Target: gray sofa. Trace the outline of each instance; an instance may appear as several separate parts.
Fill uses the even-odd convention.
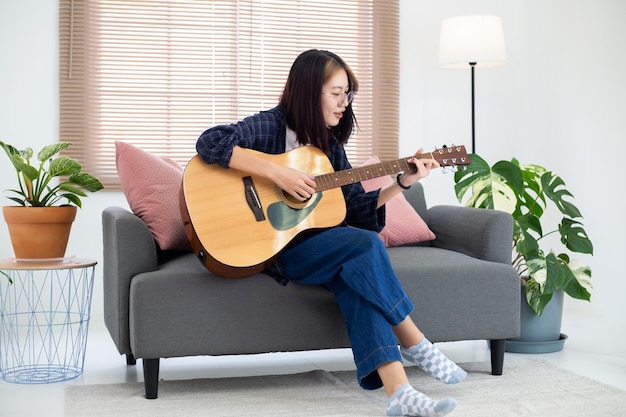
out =
[[[157,398],[160,358],[208,355],[227,355],[343,348],[350,346],[341,314],[332,294],[326,288],[289,284],[284,288],[263,273],[242,279],[226,279],[211,274],[192,253],[172,253],[159,250],[149,230],[142,220],[124,208],[108,207],[102,213],[104,248],[103,267],[105,324],[120,354],[126,355],[127,364],[134,365],[137,358],[143,359],[146,398]],[[484,339],[490,341],[492,373],[499,376],[503,372],[504,340],[519,336],[520,288],[518,276],[511,264],[512,217],[504,212],[452,206],[435,206],[427,209],[422,188],[419,182],[404,194],[437,236],[435,241],[415,245],[389,248],[388,252],[395,271],[417,308],[411,315],[423,332],[434,342]]]

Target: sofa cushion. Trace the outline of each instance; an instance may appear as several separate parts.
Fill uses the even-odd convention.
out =
[[[408,202],[402,193],[399,193],[388,202],[386,204],[386,225],[379,235],[387,247],[398,246],[406,244],[422,242],[435,239],[435,235],[419,215]],[[384,176],[364,181],[361,182],[366,191],[370,191],[382,188],[394,182],[389,176]],[[364,162],[362,166],[374,164],[380,162],[379,158],[375,156]]]
[[[191,248],[183,228],[179,205],[179,194],[181,189],[183,176],[183,168],[175,161],[169,158],[158,156],[127,143],[116,141],[116,165],[122,188],[131,210],[145,222],[153,235],[159,247],[163,250],[191,251]]]

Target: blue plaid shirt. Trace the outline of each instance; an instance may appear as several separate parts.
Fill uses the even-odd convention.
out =
[[[269,154],[279,154],[285,152],[286,144],[286,130],[287,126],[284,112],[279,106],[248,117],[234,124],[215,126],[202,133],[197,142],[196,149],[201,158],[207,163],[218,163],[225,167],[229,166],[230,159],[235,146],[252,149]],[[379,191],[365,192],[361,184],[359,182],[341,187],[346,202],[347,214],[345,219],[341,226],[351,226],[379,232],[385,226],[385,207],[377,208]],[[328,156],[332,166],[335,171],[347,170],[352,168],[346,156],[344,147],[338,144],[336,138],[331,138],[331,152]],[[279,256],[278,261],[273,264],[267,272],[275,277],[280,278],[279,282],[286,283],[286,278],[280,267]]]

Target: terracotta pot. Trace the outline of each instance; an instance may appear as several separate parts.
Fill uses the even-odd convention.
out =
[[[75,218],[77,210],[77,206],[33,207],[11,206],[3,206],[3,212],[4,218],[7,224],[15,256],[19,259],[55,259],[64,257],[72,224]]]

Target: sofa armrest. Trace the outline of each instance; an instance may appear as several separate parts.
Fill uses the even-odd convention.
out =
[[[510,264],[512,260],[512,250],[513,220],[511,215],[503,211],[455,206],[441,205],[428,208],[428,225],[435,234],[437,238],[432,242],[433,246],[456,251],[481,259],[496,262]]]
[[[133,277],[139,273],[153,271],[158,268],[157,247],[151,232],[141,219],[124,208],[116,207],[107,207],[102,214],[103,240],[103,279],[104,315],[105,323],[118,350],[122,354],[131,353],[129,335],[129,300],[130,282]]]

